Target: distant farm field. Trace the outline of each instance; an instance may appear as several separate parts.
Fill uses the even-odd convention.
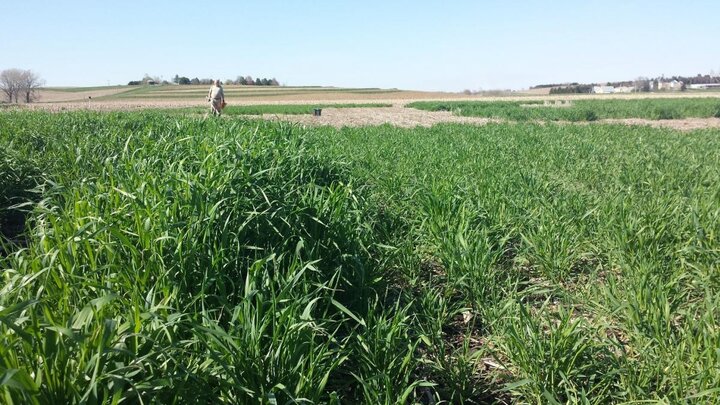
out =
[[[305,126],[232,115],[219,118],[165,111],[87,112],[0,111],[0,397],[4,403],[423,403],[720,403],[720,129],[680,130],[594,123],[498,122],[409,109],[417,114],[442,114],[469,122],[405,128],[389,125],[349,127]],[[400,110],[396,107],[334,109],[330,112]]]
[[[251,86],[229,85],[224,87],[227,99],[237,104],[274,103],[297,103],[318,101],[359,100],[393,100],[407,102],[425,100],[457,100],[466,101],[471,100],[510,101],[539,100],[631,99],[657,98],[720,97],[720,92],[647,93],[606,95],[550,95],[531,91],[525,92],[504,93],[490,96],[480,95],[468,95],[461,93],[437,92],[374,88],[352,88],[309,86]],[[202,103],[210,86],[202,85],[165,85],[145,86],[58,87],[42,89],[40,103],[68,103],[88,101],[89,96],[93,101],[112,103],[120,107],[125,103],[138,102],[163,104],[174,101],[179,104]]]
[[[316,126],[328,125],[338,127],[389,124],[407,127],[429,126],[442,122],[483,124],[495,121],[543,122],[547,121],[584,122],[594,121],[677,128],[684,130],[720,127],[720,93],[709,91],[670,92],[606,95],[550,95],[533,92],[519,92],[502,95],[473,95],[371,88],[302,87],[270,86],[232,86],[224,86],[229,115],[263,115],[265,119],[281,120]],[[48,88],[41,91],[41,101],[28,107],[56,111],[89,109],[106,111],[158,109],[180,113],[209,113],[206,98],[208,86],[117,86],[82,88]],[[324,109],[322,117],[312,117],[311,112],[316,106]],[[374,108],[380,104],[385,108]]]
[[[244,104],[261,102],[304,101],[351,100],[415,99],[436,98],[455,98],[463,95],[452,93],[440,93],[398,90],[398,89],[315,87],[263,86],[251,86],[229,85],[224,87],[226,98],[230,101],[237,104]],[[115,103],[120,106],[124,102],[145,102],[162,104],[166,102],[191,103],[201,103],[205,100],[209,87],[204,85],[190,85],[184,86],[169,85],[165,86],[117,86],[81,88],[46,88],[41,94],[41,103],[72,102],[81,102],[86,101]]]
[[[524,121],[538,120],[557,121],[594,121],[600,119],[614,119],[639,118],[656,120],[694,118],[720,118],[720,98],[709,98],[646,98],[642,99],[580,100],[549,102],[549,100],[503,101],[474,102],[469,101],[425,102],[409,103],[407,107],[433,111],[450,111],[457,115]]]

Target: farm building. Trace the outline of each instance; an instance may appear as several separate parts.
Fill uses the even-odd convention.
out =
[[[615,89],[614,86],[594,86],[592,92],[598,94],[610,94],[615,93]]]
[[[615,93],[631,93],[637,90],[636,89],[634,86],[620,86],[615,88]]]
[[[659,82],[658,81],[657,90],[661,90],[678,91],[682,90],[684,84],[682,81],[672,80],[673,81],[665,82]]]
[[[703,84],[690,84],[689,87],[691,89],[709,89],[713,88],[720,89],[720,83],[707,83]]]

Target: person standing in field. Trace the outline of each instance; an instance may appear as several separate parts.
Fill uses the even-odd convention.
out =
[[[220,80],[215,80],[209,91],[207,98],[211,105],[211,112],[215,115],[220,116],[225,105],[224,92]]]

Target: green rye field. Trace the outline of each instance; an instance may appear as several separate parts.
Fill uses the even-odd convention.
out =
[[[504,119],[519,121],[541,120],[554,121],[592,121],[600,119],[613,119],[638,118],[658,120],[662,119],[707,118],[711,117],[720,118],[720,98],[665,98],[590,100],[573,100],[561,105],[556,105],[551,100],[503,101],[481,102],[468,101],[431,102],[416,102],[408,104],[408,107],[431,111],[451,111],[457,115]]]
[[[385,126],[353,128],[311,128],[239,118],[207,119],[148,111],[126,113],[0,111],[0,402],[9,404],[236,403],[394,404],[399,403],[720,403],[720,130],[711,129],[683,132],[639,126],[506,123],[480,126],[452,124],[410,129]],[[495,112],[452,105],[463,114],[514,114],[591,108],[597,118],[629,108],[612,100],[561,109],[502,106]],[[696,111],[711,115],[715,104],[688,102]]]

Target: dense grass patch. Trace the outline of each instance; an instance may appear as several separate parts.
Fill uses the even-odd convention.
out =
[[[472,377],[489,364],[481,359],[491,358],[502,367],[489,372],[518,400],[533,403],[577,402],[606,403],[647,400],[712,403],[719,400],[720,372],[720,276],[720,139],[718,131],[701,131],[688,134],[650,128],[600,125],[574,126],[502,125],[479,126],[443,125],[427,129],[399,129],[394,127],[327,129],[317,148],[351,162],[356,177],[364,179],[388,212],[393,212],[411,225],[400,251],[404,252],[406,285],[412,289],[423,335],[422,351],[445,398],[472,398],[472,388],[481,386]]]
[[[675,119],[697,117],[701,118],[716,117],[720,116],[720,99],[714,98],[682,98],[662,99],[656,99],[610,100],[573,100],[569,106],[544,105],[544,101],[472,101],[442,102],[416,102],[408,104],[408,107],[431,111],[452,111],[455,115],[507,119],[517,121],[541,120],[558,121],[591,121],[610,118],[616,119],[631,118],[640,118],[656,120],[665,119]]]
[[[24,229],[29,203],[37,194],[32,192],[36,185],[35,178],[38,173],[37,168],[14,149],[11,141],[6,148],[0,150],[0,191],[0,227],[0,239],[14,240]],[[0,246],[0,255],[6,250]]]
[[[399,312],[377,307],[383,296],[384,256],[380,254],[384,226],[356,190],[342,167],[306,149],[306,136],[290,126],[166,117],[159,114],[67,114],[13,113],[0,116],[0,150],[10,148],[33,168],[32,181],[44,189],[26,230],[27,245],[0,259],[3,281],[0,299],[0,392],[5,403],[87,403],[158,401],[163,403],[300,401],[332,402],[334,397],[356,402],[364,400],[361,382],[373,380],[383,365],[365,365],[357,353]],[[388,364],[385,371],[393,384],[379,394],[393,402],[417,382],[411,374],[414,363]],[[397,337],[407,345],[407,330]]]
[[[443,125],[405,130],[389,126],[306,130],[287,124],[234,119],[208,120],[161,113],[70,113],[8,112],[0,115],[2,211],[29,210],[21,242],[7,240],[0,261],[0,395],[5,403],[276,403],[483,403],[495,401],[612,403],[651,400],[669,402],[718,402],[720,393],[720,276],[720,139],[716,130],[686,133],[641,127],[508,124],[483,126]]]

